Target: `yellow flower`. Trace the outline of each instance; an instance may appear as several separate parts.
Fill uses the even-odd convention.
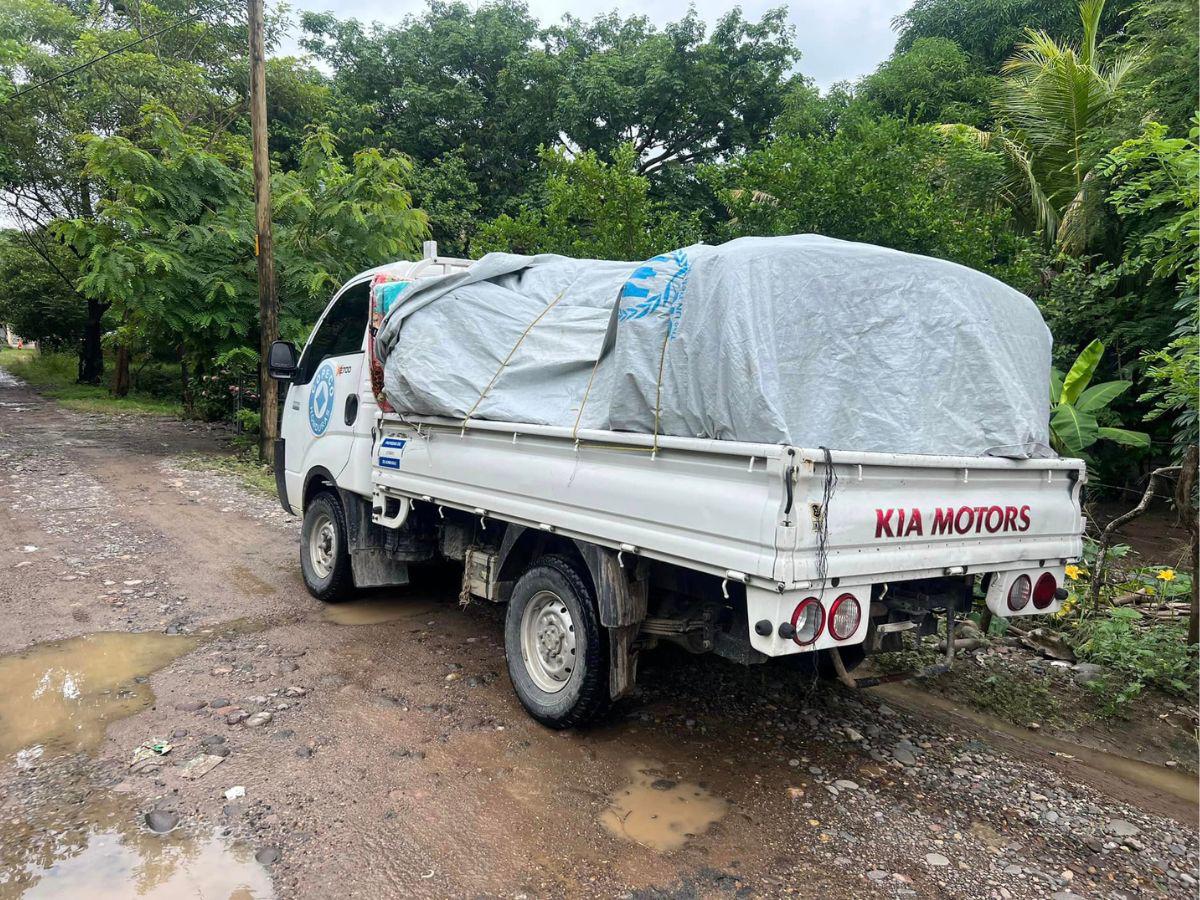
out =
[[[1084,571],[1077,565],[1067,565],[1065,568],[1065,573],[1070,580],[1079,580]]]
[[[1165,582],[1170,582],[1176,579],[1176,574],[1174,570],[1169,567],[1158,572],[1156,578]]]

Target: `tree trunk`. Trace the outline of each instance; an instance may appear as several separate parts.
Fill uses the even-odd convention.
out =
[[[80,352],[78,375],[78,382],[86,384],[99,384],[103,376],[104,366],[102,343],[103,330],[101,322],[108,305],[89,298],[87,302],[87,317]]]
[[[1196,488],[1200,463],[1200,451],[1194,443],[1188,449],[1183,458],[1180,477],[1176,486],[1176,507],[1181,520],[1191,534],[1189,565],[1192,571],[1192,579],[1187,640],[1189,646],[1200,642],[1200,522],[1197,517]]]
[[[122,344],[117,347],[117,352],[112,390],[113,396],[120,398],[126,397],[129,393],[131,384],[130,369],[130,352],[127,345]]]
[[[181,345],[179,349],[181,387],[181,394],[185,415],[190,418],[194,416],[194,407],[190,381],[186,356],[184,349]]]
[[[249,49],[250,61],[250,105],[252,140],[252,160],[256,207],[256,250],[258,270],[260,346],[260,359],[258,380],[260,403],[259,455],[263,462],[273,464],[274,443],[278,433],[278,386],[268,373],[269,346],[279,337],[278,306],[273,258],[270,180],[270,162],[268,150],[263,0],[248,0]]]

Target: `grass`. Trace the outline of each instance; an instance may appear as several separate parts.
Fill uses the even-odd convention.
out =
[[[258,461],[256,451],[249,450],[234,456],[195,455],[182,458],[179,463],[185,468],[197,471],[208,471],[234,476],[244,485],[254,491],[275,497],[276,487],[273,471],[270,467]]]
[[[172,416],[182,416],[182,406],[180,402],[136,391],[123,398],[113,397],[107,386],[76,384],[77,360],[74,354],[42,353],[37,351],[2,348],[0,352],[0,366],[33,386],[41,393],[58,401],[66,408],[87,412]]]

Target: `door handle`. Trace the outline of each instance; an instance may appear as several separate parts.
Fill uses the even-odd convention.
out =
[[[344,418],[345,424],[349,426],[353,425],[357,417],[359,405],[359,399],[357,394],[352,394],[347,397],[345,405]]]

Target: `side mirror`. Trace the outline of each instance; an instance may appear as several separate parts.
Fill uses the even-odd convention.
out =
[[[289,341],[274,341],[270,348],[268,360],[268,372],[271,377],[278,380],[288,380],[295,374],[297,367],[297,352],[294,344]]]

